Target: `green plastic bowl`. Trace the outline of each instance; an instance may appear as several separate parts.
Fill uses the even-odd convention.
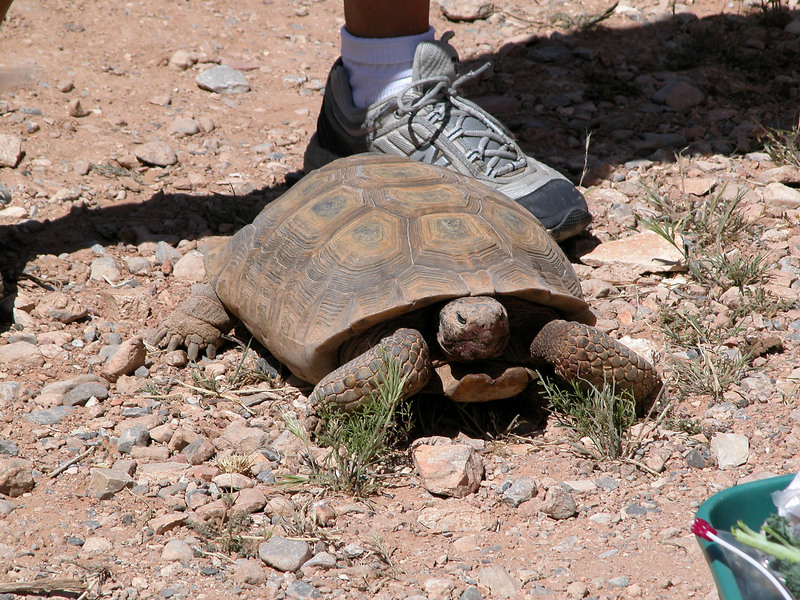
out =
[[[771,492],[786,488],[795,475],[791,474],[756,481],[736,486],[722,491],[712,496],[700,506],[696,516],[703,519],[716,529],[722,531],[729,531],[740,520],[757,531],[769,515],[777,511],[771,497]],[[716,543],[697,538],[711,570],[719,593],[720,600],[748,600],[748,596],[743,593],[731,567],[727,553]],[[741,579],[741,567],[737,567]]]

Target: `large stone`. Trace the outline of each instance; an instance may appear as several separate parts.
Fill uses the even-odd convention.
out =
[[[620,266],[634,270],[639,273],[656,273],[678,271],[686,271],[685,257],[675,246],[654,232],[646,231],[617,240],[603,243],[598,246],[591,252],[581,257],[581,262],[594,267],[609,266]]]
[[[250,90],[250,86],[246,78],[242,72],[223,65],[219,65],[208,69],[197,76],[195,80],[198,86],[202,89],[222,94],[231,94],[247,92]]]
[[[726,433],[716,433],[711,440],[711,451],[717,462],[720,469],[725,469],[740,466],[746,463],[749,457],[749,439],[745,436],[740,434]]]
[[[299,540],[291,540],[278,536],[274,536],[267,541],[260,544],[258,550],[259,558],[265,563],[273,568],[282,571],[297,571],[305,562],[311,558],[313,554],[310,547],[306,542]]]
[[[800,191],[794,188],[778,182],[774,182],[766,185],[762,191],[766,212],[771,215],[776,216],[780,216],[784,212],[788,210],[797,210],[800,206]]]
[[[66,324],[82,319],[88,316],[88,307],[77,299],[70,296],[62,292],[55,291],[45,295],[39,302],[33,311],[34,316],[50,321],[54,321]]]
[[[176,164],[178,160],[176,152],[166,143],[157,141],[153,141],[141,145],[136,148],[134,153],[138,160],[147,165],[162,167],[166,167]]]
[[[20,341],[0,346],[0,364],[6,368],[14,371],[21,370],[26,371],[44,366],[45,359],[36,345],[25,341]]]
[[[460,498],[472,493],[478,489],[484,472],[483,462],[473,448],[467,445],[450,443],[448,439],[444,446],[438,440],[431,444],[421,443],[415,446],[413,450],[413,460],[425,488],[433,494]]]
[[[6,459],[0,459],[0,493],[10,497],[18,497],[27,492],[31,491],[35,485],[35,481],[33,477],[33,469],[34,465],[31,461],[19,458],[10,458]]]
[[[417,520],[422,525],[434,533],[481,531],[487,531],[497,527],[497,517],[488,512],[481,511],[461,500],[452,499],[440,502],[435,506],[425,508],[421,510]]]

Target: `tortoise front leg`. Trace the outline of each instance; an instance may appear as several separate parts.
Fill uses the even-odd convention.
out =
[[[544,362],[552,366],[558,376],[568,381],[586,381],[599,388],[612,383],[616,389],[631,392],[637,403],[637,411],[641,416],[649,409],[662,385],[660,377],[652,365],[629,348],[593,327],[576,322],[560,320],[553,320],[544,325],[531,343],[530,350],[533,362]]]
[[[208,358],[213,358],[222,343],[222,336],[233,328],[235,319],[226,309],[209,284],[195,286],[190,297],[180,303],[172,313],[162,322],[158,331],[153,339],[153,344],[158,344],[164,339],[168,340],[167,346],[168,350],[175,350],[181,345],[186,345],[188,358],[193,361],[197,359],[200,350],[204,350]]]
[[[353,410],[368,397],[377,392],[380,385],[385,382],[391,360],[396,362],[400,368],[401,377],[405,377],[402,393],[403,400],[421,390],[429,381],[432,371],[428,347],[423,337],[417,330],[403,328],[380,340],[378,344],[331,372],[318,383],[310,397],[313,404],[330,403],[345,411]]]

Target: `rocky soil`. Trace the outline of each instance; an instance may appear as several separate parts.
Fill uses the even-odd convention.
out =
[[[318,485],[281,483],[308,472],[302,445],[285,427],[285,414],[308,420],[307,391],[240,331],[216,358],[188,365],[183,351],[166,352],[146,343],[158,324],[204,275],[200,251],[208,237],[232,233],[301,176],[303,150],[312,133],[328,68],[338,52],[339,2],[104,1],[18,0],[0,31],[0,559],[0,599],[55,591],[115,598],[465,598],[715,598],[715,587],[689,528],[698,505],[715,492],[745,481],[799,470],[800,415],[795,406],[800,378],[800,170],[765,152],[765,127],[791,128],[798,116],[800,23],[771,4],[623,0],[594,29],[581,27],[610,7],[598,2],[498,2],[490,11],[466,2],[447,2],[446,10],[474,20],[450,21],[434,2],[432,19],[439,33],[452,29],[463,60],[473,68],[492,60],[490,73],[464,90],[508,123],[525,150],[561,170],[584,188],[595,219],[589,232],[565,244],[603,329],[653,358],[668,382],[662,402],[671,406],[656,428],[644,426],[642,447],[627,462],[581,456],[554,417],[532,430],[530,420],[502,421],[520,405],[475,407],[467,414],[423,400],[418,436],[444,436],[406,447],[384,468],[379,492],[363,500],[333,493]],[[441,460],[463,466],[466,487],[435,479]],[[250,456],[243,474],[222,472],[240,456]],[[677,247],[664,242],[648,222],[676,235]]]

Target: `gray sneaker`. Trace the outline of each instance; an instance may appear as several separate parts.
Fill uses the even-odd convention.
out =
[[[537,217],[558,242],[581,232],[592,221],[585,199],[570,181],[556,171],[524,154],[501,123],[478,106],[458,95],[457,88],[464,80],[477,76],[485,67],[459,77],[457,52],[448,42],[447,33],[440,41],[419,43],[413,63],[412,83],[398,95],[380,101],[363,110],[354,106],[347,72],[340,59],[335,63],[329,75],[316,131],[305,152],[304,167],[307,173],[341,157],[364,152],[382,152],[447,167],[480,180],[515,200]]]

